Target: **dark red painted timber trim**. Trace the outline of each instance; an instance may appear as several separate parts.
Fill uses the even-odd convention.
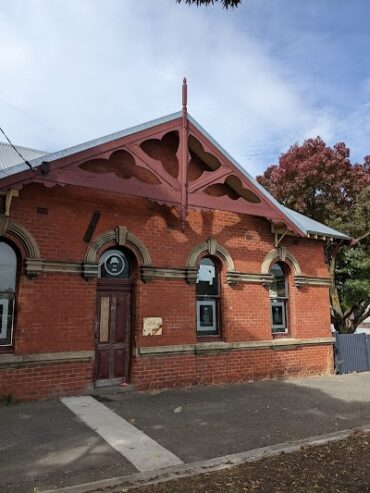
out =
[[[152,138],[162,138],[168,131],[181,130],[182,118],[178,117],[170,121],[129,135],[115,140],[86,149],[50,162],[50,170],[56,170],[63,167],[73,165],[78,166],[84,162],[93,159],[107,159],[114,151],[122,149],[130,143],[135,142],[139,145],[145,140]],[[38,177],[38,182],[42,182],[44,176],[41,172],[40,165],[34,170],[26,170],[4,178],[0,180],[0,189],[7,189],[11,187],[17,188],[18,185],[21,189],[21,185],[35,181],[35,177]]]
[[[182,88],[182,125],[179,149],[180,153],[179,166],[179,173],[181,194],[180,217],[182,228],[184,231],[187,214],[188,200],[188,172],[189,160],[188,137],[188,128],[187,105],[187,85],[186,78],[184,78]]]
[[[205,151],[214,155],[221,163],[221,169],[227,168],[226,169],[230,170],[230,174],[237,176],[241,180],[242,184],[247,186],[261,201],[260,207],[263,204],[270,209],[270,213],[266,215],[266,217],[273,218],[286,224],[289,229],[301,236],[305,236],[305,233],[302,231],[265,195],[230,161],[196,126],[189,122],[189,135],[192,135],[198,139],[202,144]],[[201,208],[204,203],[204,200],[202,200],[197,193],[197,198],[195,200]],[[209,182],[203,189],[211,184],[218,183],[223,183],[223,181],[217,180],[219,181]],[[224,209],[221,205],[224,201],[218,201],[220,210],[230,210],[228,209]],[[225,197],[210,197],[213,200]],[[240,210],[235,210],[235,212],[244,212]],[[189,201],[193,202],[193,196]],[[255,213],[252,215],[264,215]],[[237,203],[240,199],[232,202]],[[249,212],[245,212],[243,213],[252,214]],[[255,204],[247,204],[249,206]]]
[[[220,210],[263,217],[278,222],[285,223],[289,229],[304,237],[304,233],[225,156],[187,117],[187,94],[186,83],[184,79],[182,116],[158,125],[59,159],[50,163],[50,170],[44,174],[39,166],[35,171],[27,170],[1,180],[0,188],[21,187],[26,183],[35,182],[41,183],[48,187],[69,185],[144,197],[154,201],[176,207],[183,227],[186,219],[188,207],[195,209]],[[127,179],[120,178],[113,172],[98,174],[81,169],[80,165],[94,159],[109,159],[116,150],[126,150],[134,157],[136,165],[150,171],[161,183],[153,185],[142,182],[134,177]],[[169,131],[177,131],[179,136],[179,146],[177,152],[179,167],[178,179],[168,174],[161,162],[148,156],[139,145],[150,139],[161,139]],[[190,134],[201,143],[205,152],[209,152],[219,160],[221,167],[214,171],[206,171],[195,181],[188,183],[189,155],[188,139]],[[233,201],[228,195],[214,196],[204,193],[207,187],[217,184],[223,184],[229,175],[237,177],[243,187],[251,192],[259,199],[260,203],[249,202],[242,197]]]
[[[234,173],[231,169],[226,169],[222,165],[222,167],[215,171],[206,171],[202,174],[200,178],[195,181],[190,183],[188,187],[189,193],[194,193],[200,190],[203,190],[209,186],[216,183],[222,183],[224,178],[225,179]]]
[[[179,181],[167,173],[165,169],[161,166],[159,162],[149,156],[142,150],[140,146],[135,143],[125,146],[125,149],[135,156],[136,165],[141,166],[147,169],[157,177],[161,182],[171,186],[175,191],[180,189]],[[148,185],[151,186],[156,186],[154,185]]]
[[[130,195],[140,196],[161,202],[175,204],[179,204],[179,197],[178,192],[163,184],[153,185],[149,185],[138,180],[134,177],[124,180],[120,179],[113,173],[104,174],[104,177],[78,169],[66,169],[55,173],[49,178],[39,181],[49,188],[58,185],[69,185],[111,192],[122,193]]]

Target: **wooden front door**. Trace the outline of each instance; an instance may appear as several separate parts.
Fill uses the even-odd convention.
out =
[[[97,386],[115,384],[128,380],[130,357],[131,313],[131,286],[129,281],[123,281],[107,279],[99,279],[97,287],[97,306],[96,329],[96,349],[95,378]]]

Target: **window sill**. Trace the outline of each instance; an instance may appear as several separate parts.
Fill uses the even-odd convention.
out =
[[[205,336],[198,335],[197,337],[197,341],[200,342],[209,342],[218,341],[222,341],[222,339],[220,335],[203,335]]]
[[[13,365],[18,366],[22,366],[36,363],[43,364],[61,363],[77,361],[90,361],[94,356],[94,351],[87,351],[84,350],[80,351],[63,352],[53,353],[36,353],[14,354],[14,352],[2,354],[0,354],[0,367]]]
[[[0,344],[0,355],[3,354],[13,354],[14,352],[14,346],[1,346]]]
[[[289,332],[275,332],[277,333],[272,333],[272,335],[273,339],[286,338],[291,338],[291,336]]]
[[[172,354],[200,354],[212,351],[213,352],[218,351],[222,352],[227,351],[242,351],[268,349],[284,349],[288,347],[294,348],[306,346],[327,345],[333,345],[334,340],[333,337],[301,339],[294,339],[288,336],[278,340],[244,341],[236,342],[227,342],[213,339],[213,341],[199,341],[195,344],[172,345],[166,346],[142,347],[134,348],[134,354],[137,356],[156,356]]]

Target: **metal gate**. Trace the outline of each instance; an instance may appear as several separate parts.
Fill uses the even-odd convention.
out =
[[[364,333],[356,334],[343,334],[335,333],[335,362],[336,372],[340,374],[344,374],[352,372],[357,372],[370,371],[370,336]]]

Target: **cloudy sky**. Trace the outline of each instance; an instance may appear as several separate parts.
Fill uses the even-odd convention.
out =
[[[0,124],[15,143],[48,151],[59,150],[179,110],[181,106],[181,82],[184,75],[189,79],[189,112],[253,175],[260,173],[294,142],[319,135],[330,144],[344,140],[351,148],[353,161],[362,161],[363,156],[370,153],[370,2],[366,0],[246,0],[235,11],[225,11],[219,6],[200,8],[179,5],[173,0],[0,0]]]

